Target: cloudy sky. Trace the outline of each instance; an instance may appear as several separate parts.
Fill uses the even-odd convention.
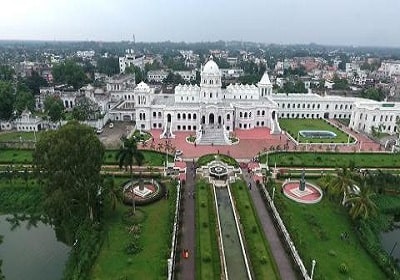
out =
[[[191,41],[239,40],[269,43],[308,43],[379,46],[391,46],[400,47],[400,0],[394,0],[270,0],[116,0],[2,0],[1,4],[0,29],[0,39],[69,40],[94,40],[113,41],[130,40],[135,33],[136,41]]]

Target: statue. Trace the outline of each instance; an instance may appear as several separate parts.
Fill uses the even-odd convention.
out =
[[[306,184],[305,181],[305,171],[303,168],[301,175],[301,177],[299,185],[299,189],[300,191],[304,191],[305,189]]]

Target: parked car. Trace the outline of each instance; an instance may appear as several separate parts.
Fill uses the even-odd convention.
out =
[[[97,129],[96,132],[97,134],[101,134],[103,131],[103,129],[101,128]]]

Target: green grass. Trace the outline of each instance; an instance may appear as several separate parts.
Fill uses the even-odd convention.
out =
[[[237,209],[239,213],[240,219],[243,229],[247,246],[251,261],[252,266],[256,279],[280,279],[279,273],[274,259],[267,241],[264,235],[260,222],[249,194],[248,189],[244,181],[240,180],[231,185],[231,191],[234,198]]]
[[[199,166],[202,166],[207,164],[215,160],[219,160],[227,164],[232,166],[237,167],[239,166],[238,162],[233,158],[229,156],[221,154],[209,154],[201,156],[197,161],[197,165]]]
[[[0,164],[5,164],[12,163],[27,164],[32,163],[33,157],[32,159],[33,150],[6,149],[5,149],[0,149]],[[154,151],[142,150],[145,159],[143,165],[152,166],[163,166],[164,161],[165,163],[166,154]],[[118,165],[117,161],[115,158],[117,150],[106,150],[104,157],[104,164],[111,165]],[[168,158],[170,162],[174,161],[171,155]]]
[[[167,271],[167,259],[169,255],[171,224],[170,225],[172,211],[175,205],[175,195],[171,195],[168,200],[162,199],[156,203],[146,206],[138,207],[136,219],[132,217],[123,219],[124,214],[129,211],[129,207],[119,204],[115,211],[110,210],[106,223],[108,232],[97,260],[93,267],[90,279],[165,279]],[[133,234],[129,232],[130,226],[138,221],[142,226],[139,241],[143,249],[139,254],[128,255],[125,251],[126,246],[130,243],[133,238]],[[116,183],[122,183],[126,179],[116,179]],[[175,186],[169,185],[170,191],[170,195]]]
[[[39,138],[40,136],[40,132],[37,132],[34,134],[34,132],[2,132],[4,133],[0,133],[0,142],[9,142],[28,141],[34,141],[35,139],[35,135],[36,133],[36,137]]]
[[[295,139],[302,143],[347,143],[348,139],[348,134],[342,131],[328,123],[324,120],[318,119],[280,119],[279,121],[280,127],[291,135]],[[338,137],[326,139],[328,138],[306,138],[297,134],[301,130],[325,130],[334,132]],[[354,139],[350,138],[350,142],[354,142]]]
[[[297,152],[279,152],[270,154],[268,159],[270,166],[276,162],[277,166],[308,167],[331,167],[336,168],[348,166],[354,163],[354,167],[373,168],[400,168],[400,154],[388,154],[366,153],[337,153]],[[266,155],[262,155],[259,160],[263,163],[266,163]]]
[[[217,231],[216,214],[212,189],[211,185],[204,180],[196,181],[196,279],[220,279],[221,275],[220,257],[217,240],[218,235]]]
[[[314,280],[323,279],[386,279],[384,275],[372,258],[362,247],[355,233],[346,209],[338,204],[324,197],[320,203],[311,205],[305,205],[293,202],[283,196],[280,192],[280,187],[279,185],[275,197],[275,203],[295,244],[302,258],[306,268],[311,268],[312,258],[317,261]],[[348,269],[348,273],[341,273],[339,267],[343,263]],[[348,232],[348,237],[345,241],[341,239],[341,233]]]

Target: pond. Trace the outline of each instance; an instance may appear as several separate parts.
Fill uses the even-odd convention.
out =
[[[338,136],[334,133],[335,132],[325,130],[300,130],[299,133],[302,137],[307,138],[334,138]]]
[[[396,259],[400,260],[400,227],[398,227],[393,230],[386,232],[381,233],[381,242],[384,249],[388,254],[390,254]]]
[[[3,260],[2,270],[6,280],[22,280],[27,279],[31,280],[54,279],[61,279],[70,248],[63,243],[57,240],[55,232],[52,226],[39,222],[34,226],[29,226],[29,221],[21,221],[18,226],[14,227],[5,219],[13,217],[10,215],[0,215],[0,233],[3,237],[3,242],[0,246],[0,259]]]

